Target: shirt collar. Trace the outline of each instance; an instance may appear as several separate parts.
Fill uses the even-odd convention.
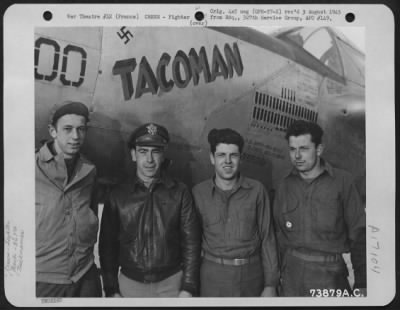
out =
[[[321,162],[323,165],[325,172],[326,170],[328,174],[332,177],[334,177],[334,171],[332,165],[330,164],[326,161],[321,158]]]
[[[53,155],[51,151],[50,150],[50,144],[53,142],[47,142],[41,147],[39,151],[39,155],[41,160],[47,162],[51,161],[57,155]]]
[[[245,176],[241,175],[243,174],[239,174],[239,178],[237,182],[232,190],[232,193],[236,192],[239,188],[249,189],[253,187],[252,186]],[[215,191],[218,190],[222,190],[216,185],[215,180],[215,175],[210,179],[211,185],[211,194],[214,195]]]
[[[332,165],[330,164],[322,158],[320,158],[320,162],[323,170],[321,174],[325,172],[325,171],[332,177],[334,177],[334,171]],[[297,169],[293,167],[285,176],[286,178],[292,175],[295,176],[299,176],[300,178],[300,174]]]
[[[51,142],[47,142],[40,148],[39,153],[40,159],[45,162],[48,162],[52,160],[63,160],[65,159],[63,154],[62,153],[58,153],[58,154],[51,151],[54,146],[54,141],[49,141]],[[78,152],[76,160],[78,161],[78,159],[82,157]]]
[[[161,177],[153,182],[153,187],[157,184],[161,184],[165,186],[167,189],[171,189],[175,184],[175,182],[171,177],[164,173],[162,173]],[[133,180],[133,191],[139,186],[145,187],[144,183],[139,177],[135,176]]]

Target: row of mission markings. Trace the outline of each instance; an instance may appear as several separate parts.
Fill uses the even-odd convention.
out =
[[[263,93],[256,91],[254,101],[253,113],[252,117],[253,121],[257,121],[252,126],[267,129],[264,125],[268,124],[276,126],[276,130],[285,131],[290,124],[294,122],[295,119],[304,119],[309,121],[316,122],[319,114],[315,111],[299,105],[295,103],[296,99],[295,91],[286,88],[282,88],[281,98],[267,93]]]

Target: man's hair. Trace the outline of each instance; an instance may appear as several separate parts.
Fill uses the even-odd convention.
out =
[[[311,140],[317,147],[322,141],[323,129],[317,124],[315,123],[302,120],[297,120],[291,124],[288,128],[285,137],[288,141],[290,136],[294,136],[296,137],[302,135],[310,134],[311,136]]]
[[[208,137],[208,141],[210,145],[210,150],[212,154],[214,154],[216,149],[217,145],[221,143],[228,144],[233,144],[238,146],[240,154],[242,152],[244,144],[244,140],[242,136],[237,132],[229,128],[225,128],[223,129],[213,129],[209,132]]]
[[[64,101],[53,106],[52,110],[50,114],[49,124],[53,126],[54,127],[58,126],[57,125],[58,120],[63,116],[69,114],[73,114],[82,116],[85,118],[86,124],[89,120],[89,111],[88,107],[84,104],[80,102],[76,101]]]

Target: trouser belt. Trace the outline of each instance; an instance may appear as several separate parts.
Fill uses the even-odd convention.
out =
[[[208,253],[204,253],[203,256],[205,259],[222,265],[237,266],[245,265],[248,264],[260,261],[260,255],[256,255],[246,258],[239,258],[231,259],[219,257],[214,256]]]
[[[144,283],[152,283],[159,282],[169,277],[178,272],[182,269],[180,265],[175,267],[161,271],[145,272],[123,269],[121,271],[125,276],[133,280]]]
[[[305,261],[312,262],[316,262],[327,263],[331,262],[332,263],[341,261],[343,258],[341,254],[325,254],[307,253],[293,249],[289,249],[291,248],[287,249],[287,253],[291,255],[301,259]]]

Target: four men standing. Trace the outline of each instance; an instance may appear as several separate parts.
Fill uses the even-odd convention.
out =
[[[153,123],[143,124],[132,133],[128,145],[132,159],[136,164],[136,177],[129,182],[116,186],[110,193],[105,203],[100,232],[99,250],[105,295],[112,297],[189,297],[198,295],[206,297],[276,296],[278,284],[280,296],[310,296],[315,289],[350,290],[347,278],[347,270],[341,253],[350,251],[355,274],[355,288],[365,289],[366,285],[365,211],[349,173],[335,168],[322,159],[322,130],[317,124],[297,120],[288,129],[286,136],[289,146],[289,153],[294,169],[285,177],[277,190],[273,211],[270,210],[268,194],[260,182],[246,177],[240,173],[240,162],[244,143],[243,136],[231,129],[212,129],[208,136],[211,163],[214,167],[215,176],[193,187],[193,197],[185,185],[169,177],[165,167],[165,153],[169,140],[168,129]],[[101,297],[101,283],[94,261],[93,248],[97,237],[98,225],[96,201],[94,197],[96,168],[79,153],[85,137],[89,111],[84,104],[77,102],[66,102],[54,109],[49,127],[53,141],[44,145],[36,155],[36,289],[38,297]]]

